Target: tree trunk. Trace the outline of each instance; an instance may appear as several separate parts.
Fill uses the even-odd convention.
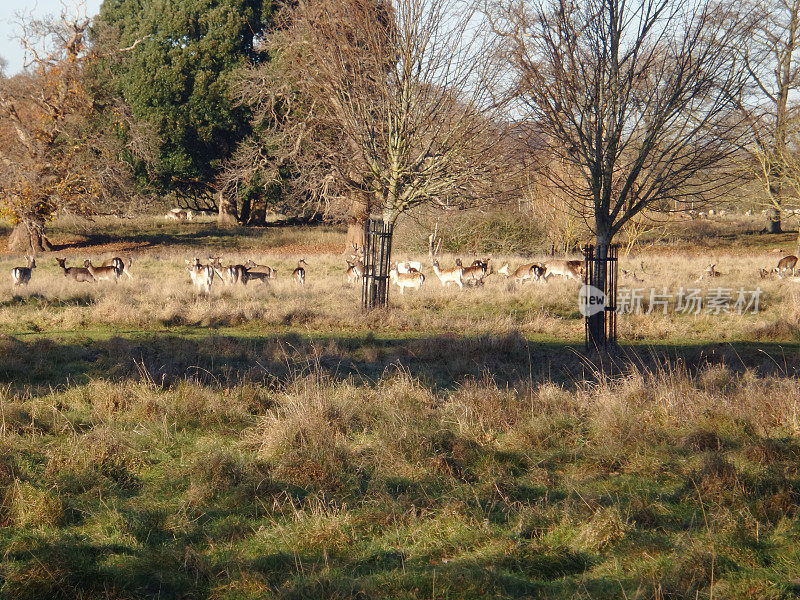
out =
[[[769,208],[767,215],[767,229],[768,233],[775,234],[782,233],[781,218],[780,212],[775,208]]]
[[[218,216],[218,225],[234,225],[238,224],[238,217],[236,200],[228,197],[221,192],[218,195],[218,205],[219,209]]]
[[[608,263],[607,259],[610,242],[609,236],[598,234],[596,238],[596,244],[594,255],[596,261],[594,271],[588,284],[605,293],[608,274]],[[588,337],[587,342],[590,350],[601,351],[608,350],[609,343],[606,324],[607,318],[606,310],[587,316],[587,331]]]
[[[22,219],[13,229],[9,237],[7,247],[9,251],[16,252],[28,255],[33,255],[44,252],[51,251],[52,247],[44,232],[44,223]]]
[[[252,216],[251,209],[252,204],[250,196],[245,196],[243,199],[239,218],[241,223],[245,225],[250,225]]]

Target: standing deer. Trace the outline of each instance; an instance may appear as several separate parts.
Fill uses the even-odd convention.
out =
[[[457,267],[450,269],[441,269],[438,260],[433,260],[433,269],[443,286],[446,287],[450,283],[456,283],[460,289],[463,289],[463,283],[464,267]]]
[[[209,257],[210,264],[213,268],[219,278],[227,285],[233,285],[240,282],[243,286],[247,284],[247,270],[245,266],[240,264],[226,266],[224,268],[221,262],[221,257]]]
[[[84,267],[66,267],[65,264],[66,259],[62,258],[56,258],[57,262],[64,272],[64,276],[78,282],[94,282],[95,280],[90,271]]]
[[[249,259],[244,265],[246,272],[245,276],[246,281],[255,280],[263,281],[265,285],[268,285],[268,280],[276,278],[277,276],[275,269],[265,265],[260,265]]]
[[[106,266],[94,267],[91,261],[87,259],[84,262],[84,266],[96,281],[109,280],[116,284],[121,273],[114,265]]]
[[[27,263],[27,267],[16,267],[12,268],[11,272],[13,284],[15,286],[23,285],[28,285],[31,279],[33,269],[36,268],[35,257],[31,256],[26,256]]]
[[[400,287],[402,296],[406,287],[419,290],[425,280],[425,276],[417,270],[405,273],[401,273],[395,268],[390,271],[390,280]]]
[[[546,268],[542,265],[538,263],[530,263],[524,264],[518,267],[511,273],[509,270],[509,264],[507,263],[497,272],[505,275],[508,278],[513,277],[516,284],[522,284],[528,280],[538,281],[543,278],[546,272]]]
[[[103,267],[112,266],[116,268],[118,272],[118,276],[122,276],[123,272],[129,278],[133,278],[129,270],[132,265],[132,258],[128,258],[128,264],[126,265],[123,259],[119,257],[114,257],[104,261],[102,264]]]
[[[185,261],[193,284],[199,293],[209,294],[214,278],[214,268],[210,265],[201,265],[199,258],[194,258],[193,261]]]
[[[308,266],[304,259],[300,259],[298,262],[298,266],[293,270],[292,277],[295,283],[299,284],[304,285],[305,281],[305,269],[304,267]]]

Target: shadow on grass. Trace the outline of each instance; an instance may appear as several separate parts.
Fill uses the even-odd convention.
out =
[[[145,379],[168,385],[183,379],[227,387],[241,383],[274,384],[292,378],[320,372],[334,379],[352,377],[370,384],[388,372],[401,370],[429,385],[450,390],[468,379],[492,380],[499,386],[551,381],[568,386],[587,380],[592,381],[601,376],[621,376],[633,369],[656,371],[671,363],[692,372],[706,365],[723,364],[735,372],[750,369],[762,375],[774,374],[797,376],[800,363],[800,345],[796,343],[728,343],[724,344],[625,346],[611,356],[586,355],[580,345],[563,342],[534,342],[519,334],[470,336],[442,335],[402,338],[377,338],[370,334],[349,336],[284,334],[253,337],[180,335],[140,333],[130,337],[115,337],[107,340],[38,338],[32,341],[10,336],[0,338],[0,381],[32,387],[79,383],[95,378],[116,380]]]

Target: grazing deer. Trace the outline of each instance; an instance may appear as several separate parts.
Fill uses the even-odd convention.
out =
[[[276,270],[266,265],[260,265],[249,259],[244,266],[246,270],[246,281],[255,280],[263,281],[265,285],[268,285],[268,280],[276,278]]]
[[[247,270],[245,266],[240,264],[223,267],[219,256],[217,257],[209,257],[210,264],[219,278],[223,281],[226,286],[238,283],[245,285],[247,284]]]
[[[395,268],[390,271],[390,277],[391,281],[400,287],[402,296],[405,288],[420,289],[425,280],[425,276],[420,272],[415,270],[410,272],[404,273],[398,272],[397,268]]]
[[[568,279],[573,279],[580,280],[581,276],[583,273],[583,262],[579,260],[555,260],[547,262],[543,265],[546,270],[545,275],[545,280],[548,280],[551,275],[557,275],[562,276]]]
[[[193,284],[197,291],[201,293],[209,294],[213,282],[215,270],[211,265],[201,265],[199,258],[194,258],[193,261],[186,260],[188,270]]]
[[[94,267],[91,261],[87,259],[84,262],[84,266],[91,274],[95,281],[108,280],[118,283],[117,282],[120,275],[120,271],[114,265],[106,266]]]
[[[546,270],[544,266],[538,263],[530,263],[524,264],[515,269],[513,273],[510,272],[508,262],[497,272],[505,275],[507,279],[513,277],[516,284],[523,284],[526,280],[538,281],[544,277]]]
[[[305,269],[304,267],[308,266],[304,259],[300,259],[298,262],[298,266],[293,270],[292,275],[294,282],[299,284],[304,285],[305,281]]]
[[[84,267],[66,267],[65,264],[66,259],[62,258],[56,258],[57,262],[64,272],[64,276],[78,282],[94,282],[95,280],[90,271]]]
[[[190,221],[193,220],[194,214],[192,210],[188,209],[176,208],[172,208],[165,216],[165,220],[186,220]]]
[[[102,264],[103,267],[112,266],[118,271],[118,276],[122,276],[123,272],[129,278],[133,278],[129,270],[132,265],[132,258],[128,258],[128,265],[125,265],[123,258],[115,257],[104,261]]]
[[[27,267],[16,267],[12,268],[11,272],[13,284],[15,286],[23,285],[28,285],[31,279],[32,271],[36,266],[35,257],[30,256],[26,256],[27,263]]]
[[[458,266],[452,269],[440,269],[438,260],[433,260],[433,269],[443,286],[446,287],[450,283],[454,283],[458,285],[460,289],[463,289],[463,282],[464,268]]]
[[[709,265],[704,273],[700,275],[700,277],[695,281],[700,281],[706,278],[712,278],[719,277],[723,274],[716,270],[716,263]]]
[[[793,255],[788,255],[779,260],[777,267],[777,273],[779,277],[783,277],[786,271],[789,271],[789,274],[793,276],[794,272],[798,259],[798,257]]]

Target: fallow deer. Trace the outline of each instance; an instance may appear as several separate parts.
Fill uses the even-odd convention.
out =
[[[94,282],[95,280],[90,271],[84,267],[66,267],[65,264],[66,259],[62,258],[56,258],[57,262],[64,272],[64,276],[78,282]]]
[[[27,263],[27,267],[16,267],[12,268],[11,272],[13,284],[14,286],[25,285],[29,284],[32,275],[32,271],[36,266],[35,257],[30,256],[26,256]]]

